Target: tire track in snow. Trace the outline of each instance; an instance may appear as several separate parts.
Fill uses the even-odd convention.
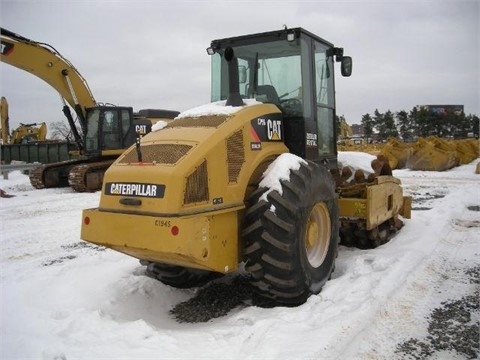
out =
[[[366,359],[377,358],[402,358],[400,354],[395,354],[396,344],[413,337],[418,337],[422,338],[427,336],[428,319],[424,317],[430,310],[439,306],[442,301],[449,300],[453,290],[459,294],[465,294],[473,291],[464,274],[467,269],[478,265],[480,237],[478,229],[478,219],[480,213],[471,211],[465,206],[462,212],[451,221],[445,220],[449,218],[447,214],[436,222],[425,227],[421,233],[417,235],[418,241],[422,241],[422,235],[426,236],[436,229],[438,223],[445,223],[440,228],[438,241],[429,255],[416,265],[406,270],[410,272],[405,282],[380,305],[375,315],[358,334],[345,349],[338,354],[338,358]],[[448,213],[448,209],[444,209],[444,213]],[[439,214],[442,210],[436,209]]]

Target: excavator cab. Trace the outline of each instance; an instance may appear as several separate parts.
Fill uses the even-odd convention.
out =
[[[342,75],[351,76],[351,58],[343,55],[343,50],[301,28],[296,28],[278,32],[265,33],[213,41],[207,51],[212,57],[212,102],[227,99],[230,91],[228,63],[224,60],[226,49],[231,48],[238,62],[239,95],[243,99],[252,98],[263,103],[271,103],[277,106],[283,114],[284,140],[291,153],[312,161],[325,163],[331,168],[336,167],[335,100],[334,91],[334,61],[342,62]]]
[[[104,106],[98,106],[96,107],[87,109],[87,132],[85,138],[85,151],[88,156],[99,156],[104,152],[119,150],[123,152],[125,148],[133,144],[137,135],[133,126],[133,109],[130,107]]]
[[[152,128],[152,124],[161,120],[166,121],[170,121],[180,113],[175,111],[155,109],[146,109],[142,110],[138,113],[134,113],[132,107],[112,106],[98,106],[86,109],[86,132],[84,144],[85,154],[89,157],[95,158],[100,156],[119,155],[124,152],[127,148],[134,144],[137,138],[142,137],[150,132]]]

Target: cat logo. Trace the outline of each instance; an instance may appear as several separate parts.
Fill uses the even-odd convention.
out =
[[[144,135],[147,134],[147,126],[145,125],[136,125],[135,128],[135,132],[138,134]]]
[[[0,45],[1,55],[3,55],[7,56],[13,51],[14,45],[14,44],[9,42],[3,41],[1,41]]]
[[[282,139],[282,121],[280,120],[272,120],[268,119],[266,123],[267,127],[267,134],[268,140],[273,141],[281,141]]]
[[[275,113],[271,114],[267,114],[261,117],[252,119],[251,122],[250,133],[252,142],[251,143],[251,150],[261,150],[261,142],[275,142],[283,140],[283,126],[282,115],[279,113]]]

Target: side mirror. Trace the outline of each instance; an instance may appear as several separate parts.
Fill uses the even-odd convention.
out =
[[[241,84],[245,84],[247,80],[247,71],[246,66],[241,65],[241,66],[238,67],[239,71],[239,83]]]
[[[352,71],[352,58],[349,56],[344,56],[342,57],[341,66],[341,72],[342,76],[347,77],[348,77],[351,75]]]

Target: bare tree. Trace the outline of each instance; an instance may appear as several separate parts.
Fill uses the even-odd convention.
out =
[[[58,122],[54,122],[50,125],[51,131],[50,130],[51,135],[51,139],[55,140],[68,141],[74,141],[74,137],[73,136],[70,128],[65,122],[59,121]]]

